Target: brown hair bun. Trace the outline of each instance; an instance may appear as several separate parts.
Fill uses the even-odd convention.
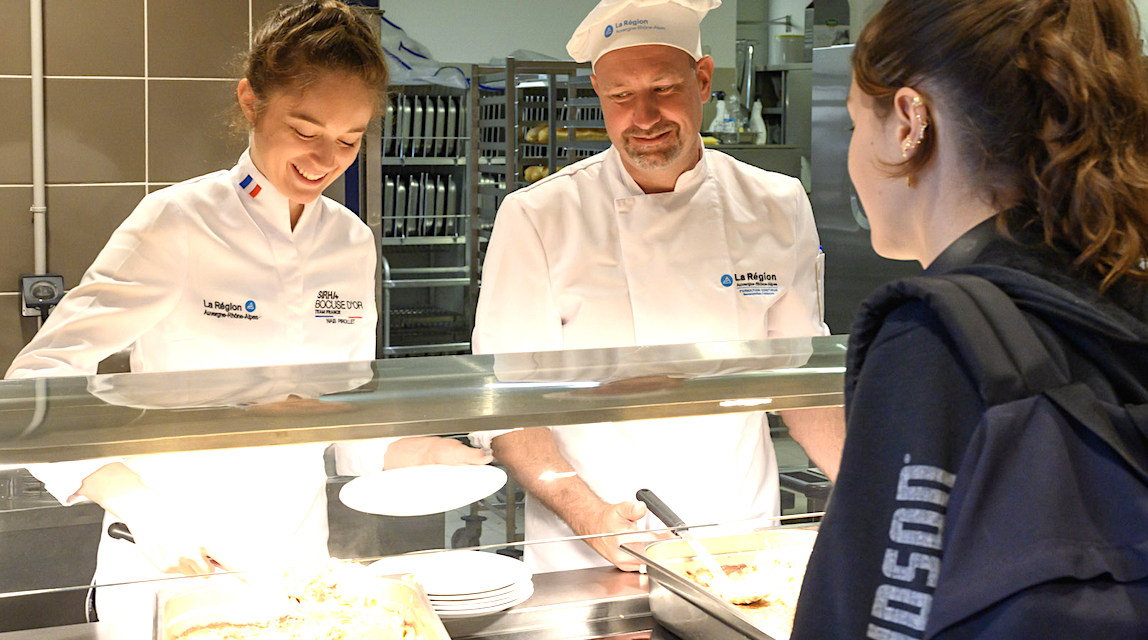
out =
[[[240,60],[241,75],[250,82],[257,99],[257,113],[261,111],[267,99],[276,91],[304,88],[322,76],[332,73],[343,73],[359,79],[368,87],[375,91],[377,108],[385,104],[389,74],[377,33],[362,11],[337,0],[307,0],[279,7],[254,33],[250,50]]]

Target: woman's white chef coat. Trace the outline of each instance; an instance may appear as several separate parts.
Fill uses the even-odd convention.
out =
[[[743,164],[722,153],[706,149],[696,167],[679,177],[674,192],[645,195],[624,167],[614,147],[509,195],[499,209],[484,266],[473,343],[476,354],[759,339],[827,334],[820,303],[819,243],[809,202],[799,181]],[[552,428],[558,448],[592,490],[608,502],[632,501],[639,488],[651,488],[689,523],[701,524],[778,515],[779,501],[776,461],[764,413],[752,413]],[[526,559],[537,572],[608,565],[587,545],[579,541],[526,547]],[[540,502],[527,498],[526,539],[569,537],[573,531]],[[488,447],[497,431],[471,435],[475,445]],[[661,528],[654,516],[646,516],[641,528]]]
[[[68,293],[36,336],[13,361],[6,378],[91,375],[104,357],[132,345],[132,372],[208,369],[374,359],[377,316],[374,300],[375,245],[369,229],[350,211],[325,197],[306,205],[294,231],[289,227],[288,202],[255,167],[246,151],[234,168],[202,176],[148,195],[112,236],[78,285]],[[326,478],[322,456],[325,444],[136,456],[121,459],[151,487],[167,494],[186,511],[187,522],[223,523],[227,528],[223,540],[243,540],[286,562],[327,557]],[[163,576],[129,543],[107,537],[108,515],[98,553],[96,584],[108,584]],[[101,620],[134,618],[151,609],[155,586],[102,588],[97,599]],[[32,470],[61,502],[68,502],[86,476],[113,459],[33,466]],[[385,442],[361,448],[360,466],[381,469]]]

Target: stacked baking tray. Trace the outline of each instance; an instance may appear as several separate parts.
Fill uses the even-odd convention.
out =
[[[682,570],[701,566],[688,545],[680,540],[662,540],[653,542],[625,543],[622,548],[646,564],[650,588],[650,607],[655,620],[685,640],[788,640],[789,632],[783,628],[771,627],[748,613],[748,609],[731,604],[683,575]],[[795,557],[807,558],[816,536],[816,531],[794,528],[777,528],[743,534],[701,539],[704,545],[722,565],[752,563],[760,549],[768,549],[777,552],[791,551]]]
[[[415,95],[397,94],[389,101],[384,118],[384,141],[383,154],[387,157],[457,158],[464,155],[467,137],[466,120],[466,101],[462,96],[448,95]]]
[[[386,175],[383,179],[383,202],[382,237],[404,238],[425,237],[453,237],[461,235],[465,229],[465,214],[460,211],[458,188],[454,176],[424,172],[410,175]]]

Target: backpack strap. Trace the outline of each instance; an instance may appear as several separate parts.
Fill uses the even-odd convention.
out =
[[[1114,424],[1091,389],[1082,383],[1072,383],[1064,369],[1034,329],[1030,321],[1005,292],[984,278],[966,272],[908,278],[892,283],[874,305],[865,310],[870,323],[910,299],[921,299],[937,314],[971,371],[987,405],[992,406],[1044,393],[1049,400],[1108,445],[1144,482],[1148,484],[1148,467],[1134,454],[1140,434],[1125,433]],[[1134,420],[1148,417],[1148,410],[1138,410],[1130,413]]]
[[[1136,437],[1117,428],[1108,414],[1100,408],[1099,402],[1092,390],[1082,383],[1076,383],[1045,390],[1044,395],[1055,404],[1066,414],[1070,416],[1100,439],[1116,453],[1136,474],[1143,483],[1148,484],[1148,470],[1143,463],[1133,452],[1136,447]],[[1140,428],[1148,425],[1146,407],[1140,406],[1135,411],[1129,410],[1130,415]]]
[[[941,277],[959,286],[985,312],[985,318],[1000,339],[1002,349],[1012,358],[1018,358],[1017,349],[1027,352],[1019,355],[1018,372],[1023,378],[1027,396],[1042,393],[1063,411],[1105,443],[1135,472],[1142,482],[1148,483],[1148,469],[1138,456],[1133,453],[1136,449],[1134,435],[1117,428],[1108,413],[1103,410],[1094,392],[1084,383],[1072,383],[1055,363],[1046,345],[1036,334],[1029,319],[1018,309],[1014,301],[993,283],[981,277],[968,274],[950,274]]]
[[[908,301],[921,300],[937,315],[971,372],[986,403],[991,406],[1038,394],[1043,390],[1068,383],[1067,377],[1029,322],[1005,293],[986,279],[966,274],[947,274],[935,276],[917,276],[893,282],[867,301],[854,331],[857,339],[851,339],[851,348],[857,347],[849,368],[859,372],[868,346],[888,314]]]

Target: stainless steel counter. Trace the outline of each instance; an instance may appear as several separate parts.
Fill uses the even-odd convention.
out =
[[[574,571],[540,574],[534,577],[535,593],[528,601],[503,612],[484,616],[444,621],[453,640],[477,639],[490,640],[565,640],[613,637],[636,634],[633,638],[651,637],[644,632],[655,631],[652,637],[666,640],[674,640],[674,636],[663,630],[658,630],[650,614],[646,576],[618,571],[612,568],[596,568]],[[134,624],[122,625],[99,623],[67,626],[0,634],[0,640],[150,640],[152,636],[152,620],[149,614]]]

